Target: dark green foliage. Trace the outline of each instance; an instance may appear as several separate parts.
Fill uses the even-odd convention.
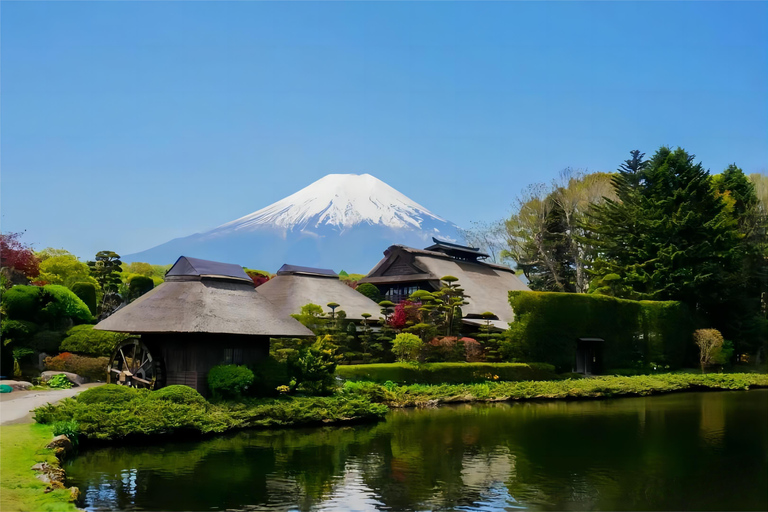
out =
[[[65,337],[64,331],[42,330],[33,335],[26,345],[35,350],[41,352],[52,353],[56,353],[59,351],[62,341]]]
[[[93,283],[83,282],[73,283],[71,287],[72,292],[84,302],[93,316],[98,315],[97,296],[97,291],[95,286]]]
[[[4,344],[13,343],[16,345],[27,343],[38,330],[38,328],[36,324],[32,322],[23,320],[12,320],[4,319],[0,325],[0,336]]]
[[[630,301],[599,295],[512,291],[509,298],[517,320],[511,324],[508,339],[502,343],[501,351],[506,357],[545,362],[555,365],[559,371],[569,371],[574,367],[577,339],[582,338],[603,338],[602,363],[604,368],[628,368],[654,362],[676,368],[695,362],[691,336],[695,326],[687,307],[679,302]]]
[[[149,277],[138,275],[132,277],[129,282],[127,302],[131,302],[154,288],[154,281]]]
[[[128,334],[101,331],[93,329],[93,325],[78,325],[67,331],[67,337],[61,342],[60,349],[62,351],[94,356],[102,356],[107,357],[111,356],[118,343],[128,338]]]
[[[428,404],[482,401],[601,398],[619,396],[642,396],[679,391],[707,389],[720,390],[742,390],[768,387],[768,376],[761,374],[665,374],[661,375],[625,377],[609,376],[551,381],[491,382],[468,384],[421,385],[397,386],[367,382],[347,382],[342,390],[344,394],[364,396],[370,400],[398,407],[417,406]]]
[[[214,399],[240,399],[245,391],[254,383],[254,374],[250,369],[245,366],[235,365],[217,365],[210,370],[207,377],[208,386]]]
[[[405,363],[346,365],[337,367],[336,374],[340,377],[347,380],[359,380],[383,383],[389,381],[400,384],[439,384],[446,383],[450,384],[492,381],[553,380],[557,378],[552,365],[539,363],[429,363],[416,365]]]
[[[39,313],[41,296],[43,291],[41,287],[34,286],[16,285],[9,290],[4,292],[2,298],[2,304],[7,318],[35,322]]]
[[[302,350],[288,358],[287,363],[288,373],[291,379],[291,387],[300,392],[311,394],[328,394],[335,388],[334,373],[336,366],[335,351],[323,337],[319,337],[313,345]]]
[[[0,342],[0,376],[7,378],[12,377],[14,372],[14,360],[12,348],[8,345],[1,341]]]
[[[115,384],[108,384],[88,389],[79,394],[77,398],[78,402],[84,404],[94,404],[99,403],[118,404],[128,402],[134,399],[140,393],[137,389]]]
[[[674,151],[662,146],[649,162],[638,163],[639,170],[628,167],[620,169],[613,182],[619,199],[593,207],[590,230],[594,235],[593,247],[599,255],[594,264],[594,274],[599,279],[612,274],[619,278],[611,287],[599,286],[595,291],[631,299],[680,300],[698,310],[708,311],[721,301],[723,288],[738,265],[735,252],[738,240],[736,224],[727,211],[723,200],[714,192],[708,170],[693,162],[694,156],[679,148]]]
[[[378,288],[374,285],[370,283],[359,283],[355,289],[360,293],[369,298],[378,304],[383,298]]]
[[[47,285],[43,287],[18,285],[3,294],[2,305],[8,319],[28,321],[41,325],[46,325],[54,329],[58,329],[74,323],[84,323],[92,320],[92,316],[87,306],[68,288],[58,285]]]
[[[189,386],[181,385],[171,385],[152,392],[149,396],[150,399],[155,400],[164,400],[178,404],[195,405],[199,405],[203,406],[207,403],[204,397],[197,391]]]
[[[288,386],[291,380],[288,373],[288,366],[286,361],[279,361],[271,356],[251,366],[254,376],[254,382],[249,394],[260,397],[276,396],[278,393],[276,389],[279,386]]]
[[[66,399],[55,405],[49,404],[34,411],[36,421],[40,423],[53,423],[59,421],[77,421],[80,435],[90,440],[119,440],[150,436],[171,435],[184,432],[205,434],[243,428],[306,425],[367,420],[374,421],[381,419],[387,411],[387,407],[357,396],[305,397],[254,400],[243,403],[223,403],[215,406],[198,400],[182,402],[154,398],[159,392],[139,391],[117,386],[100,386],[86,391],[74,398]],[[126,392],[102,392],[98,395],[93,392],[103,388],[123,388]]]
[[[79,426],[77,422],[73,420],[67,421],[59,421],[52,424],[52,432],[54,436],[64,435],[69,439],[75,448],[79,443]]]

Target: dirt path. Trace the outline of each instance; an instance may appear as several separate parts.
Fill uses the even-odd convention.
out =
[[[21,423],[29,423],[33,422],[32,415],[32,410],[43,405],[56,402],[65,398],[71,397],[91,387],[102,385],[102,383],[89,383],[74,388],[59,390],[33,391],[16,391],[5,394],[0,394],[0,425],[5,425]]]

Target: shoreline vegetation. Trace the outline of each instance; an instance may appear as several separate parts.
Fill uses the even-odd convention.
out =
[[[680,373],[636,376],[606,376],[578,379],[527,381],[492,381],[470,384],[422,384],[400,385],[391,382],[347,381],[330,397],[284,397],[265,399],[246,399],[239,402],[210,403],[190,387],[174,386],[155,392],[110,385],[89,389],[77,396],[35,410],[36,423],[0,427],[2,446],[1,510],[74,511],[73,497],[67,488],[45,493],[46,484],[36,479],[31,466],[39,462],[58,463],[52,451],[44,447],[62,423],[68,423],[80,446],[129,442],[161,441],[170,437],[201,438],[242,429],[334,425],[381,421],[391,408],[430,407],[455,403],[544,400],[574,400],[645,396],[685,391],[724,390],[744,390],[768,387],[768,375],[755,373],[699,374]]]
[[[193,389],[173,386],[154,392],[113,385],[99,386],[54,405],[50,404],[34,410],[37,423],[56,425],[65,422],[74,422],[81,443],[131,441],[172,435],[205,436],[243,429],[291,427],[356,423],[381,421],[390,408],[432,406],[454,403],[505,401],[595,399],[641,396],[683,391],[722,390],[743,390],[768,387],[768,374],[733,373],[729,374],[669,374],[630,376],[606,376],[578,379],[509,382],[505,381],[492,381],[470,384],[422,384],[400,385],[391,382],[347,381],[331,396],[289,396],[274,398],[246,399],[236,402],[209,403]]]

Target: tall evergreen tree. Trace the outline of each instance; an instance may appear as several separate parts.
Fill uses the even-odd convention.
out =
[[[632,152],[633,158],[624,163],[613,182],[619,199],[593,207],[590,229],[596,235],[595,248],[598,257],[594,269],[597,279],[612,281],[620,297],[662,300],[681,300],[706,313],[722,302],[723,291],[736,267],[738,235],[733,217],[728,213],[724,201],[713,189],[708,171],[693,162],[694,157],[680,148],[673,150],[662,146],[648,162],[643,162],[640,152]]]

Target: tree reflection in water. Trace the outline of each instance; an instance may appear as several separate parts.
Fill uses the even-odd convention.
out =
[[[368,426],[270,431],[249,431],[205,441],[105,448],[85,452],[66,465],[70,482],[82,488],[87,509],[126,510],[365,510],[369,509],[420,510],[512,510],[522,508],[561,509],[731,510],[768,508],[768,438],[768,389],[745,392],[687,393],[654,397],[597,401],[467,405],[431,409],[391,411],[386,422]]]

